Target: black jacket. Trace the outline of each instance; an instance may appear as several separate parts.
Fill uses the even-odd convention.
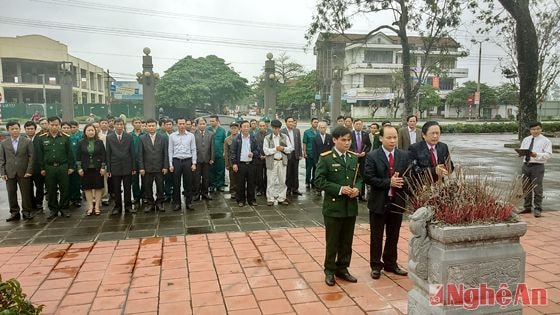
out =
[[[169,169],[168,148],[168,138],[164,135],[156,132],[154,143],[153,145],[149,134],[140,135],[138,160],[139,170],[144,170],[148,173],[160,173],[164,169]]]
[[[436,174],[435,168],[432,164],[429,150],[428,145],[425,140],[414,144],[409,147],[409,156],[412,163],[412,169],[415,175],[418,176],[425,172],[429,172],[434,180],[437,180],[438,176]],[[451,160],[448,147],[444,142],[439,142],[435,145],[435,149],[437,157],[437,164],[442,164],[449,165],[449,173],[453,172],[453,163]]]
[[[107,136],[106,143],[107,162],[108,172],[118,176],[132,175],[132,171],[135,171],[135,159],[134,154],[133,139],[131,135],[125,132],[123,132],[121,141],[119,143],[116,133],[112,133]]]
[[[232,165],[239,164],[240,160],[241,151],[242,145],[242,135],[240,132],[233,141],[231,147],[230,157]],[[261,150],[255,137],[256,136],[249,134],[251,150],[253,154],[252,159],[253,162],[257,161],[260,157]]]
[[[98,170],[106,166],[106,152],[105,147],[101,139],[96,139],[95,142],[94,151],[91,155],[94,164],[94,168]],[[88,169],[90,156],[87,149],[88,141],[84,137],[78,144],[76,159],[77,163],[79,164],[78,169],[82,169],[84,170]]]
[[[381,214],[385,213],[387,209],[384,205],[388,202],[391,178],[390,177],[389,161],[382,147],[367,153],[364,170],[364,182],[371,185],[371,193],[368,202],[368,210],[377,214]],[[405,178],[405,185],[402,189],[393,188],[395,201],[391,202],[404,209],[406,202],[406,178],[409,174],[409,168],[410,162],[408,152],[398,149],[394,149],[394,172],[399,172],[399,176]]]
[[[325,134],[325,141],[323,144],[322,139],[320,133],[318,133],[314,138],[312,144],[312,156],[316,165],[318,161],[321,153],[331,150],[333,146],[332,135],[328,133]]]

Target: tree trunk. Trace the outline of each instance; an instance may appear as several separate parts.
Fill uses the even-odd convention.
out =
[[[530,14],[529,5],[530,0],[521,0],[517,1],[505,0],[498,0],[502,5],[510,14],[516,22],[516,47],[520,87],[519,94],[519,120],[518,137],[520,140],[529,134],[529,123],[537,120],[537,103],[536,90],[538,79],[538,39],[535,27]]]
[[[413,111],[414,101],[414,96],[412,92],[412,86],[410,68],[410,63],[411,59],[410,52],[410,48],[407,35],[408,13],[406,1],[403,0],[399,1],[402,12],[400,16],[399,25],[399,31],[398,35],[401,41],[402,51],[403,73],[403,82],[404,104],[404,109],[402,117],[403,124],[406,124],[406,116],[412,115]]]

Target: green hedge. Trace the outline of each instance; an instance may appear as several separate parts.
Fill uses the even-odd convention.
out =
[[[494,123],[472,124],[465,124],[461,123],[445,125],[442,125],[442,132],[447,133],[516,133],[518,129],[518,124],[515,122],[511,122],[509,123]],[[546,132],[556,132],[560,131],[560,122],[555,122],[551,123],[543,123],[543,130]]]

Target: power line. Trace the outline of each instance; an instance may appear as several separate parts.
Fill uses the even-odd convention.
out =
[[[105,11],[119,12],[128,14],[132,14],[148,16],[153,16],[171,18],[184,20],[185,19],[201,22],[210,23],[232,25],[244,26],[262,28],[296,30],[300,31],[306,29],[307,27],[303,25],[264,22],[225,18],[221,18],[209,16],[196,15],[149,9],[132,7],[90,2],[75,0],[71,1],[57,0],[31,0],[29,1],[66,6],[70,6]]]
[[[263,41],[231,38],[194,35],[164,32],[140,30],[100,26],[66,23],[29,19],[16,18],[0,16],[0,24],[20,25],[27,26],[72,31],[76,31],[103,35],[122,36],[145,38],[183,42],[189,42],[222,46],[231,46],[267,49],[277,49],[291,51],[304,52],[304,44],[276,42],[272,41]]]

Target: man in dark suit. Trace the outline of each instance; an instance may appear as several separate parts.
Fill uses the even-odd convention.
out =
[[[414,114],[407,117],[407,126],[402,127],[398,132],[398,148],[402,150],[407,150],[411,145],[423,140],[421,130],[416,127],[417,122],[417,118]]]
[[[33,210],[38,211],[43,211],[43,203],[45,194],[44,185],[44,178],[41,174],[41,169],[38,154],[34,154],[33,162],[32,187],[32,202]],[[34,153],[38,152],[41,144],[41,139],[37,130],[37,125],[32,121],[27,121],[24,125],[25,132],[28,138],[33,142],[34,148]],[[35,189],[33,193],[33,185]]]
[[[136,209],[132,208],[131,190],[132,176],[136,173],[133,143],[132,136],[124,131],[124,121],[117,117],[114,122],[115,132],[108,135],[106,142],[107,161],[108,175],[112,182],[113,193],[115,197],[115,205],[110,215],[117,215],[121,213],[123,204],[121,197],[121,184],[122,182],[124,193],[124,212],[136,213]]]
[[[372,187],[368,203],[370,222],[370,256],[371,278],[380,279],[381,269],[404,277],[408,273],[397,265],[397,247],[404,209],[406,201],[404,194],[405,184],[404,177],[408,171],[409,163],[408,152],[396,149],[398,133],[395,127],[388,125],[380,129],[380,138],[383,146],[369,153],[366,158],[364,176],[364,181]],[[383,236],[385,230],[386,236],[385,246],[383,246]]]
[[[0,143],[0,177],[6,181],[10,211],[10,217],[6,221],[14,221],[20,219],[20,210],[17,198],[17,187],[19,186],[20,192],[22,199],[22,213],[24,219],[31,219],[33,206],[32,203],[32,194],[31,179],[33,171],[33,163],[34,151],[33,142],[25,136],[20,135],[20,124],[16,121],[9,121],[5,126],[11,136]]]
[[[313,162],[316,167],[318,161],[321,154],[332,149],[333,145],[332,135],[327,132],[327,124],[324,120],[318,123],[318,134],[314,138],[312,142],[312,152]],[[316,194],[319,196],[321,195],[321,190],[315,189]],[[312,177],[315,178],[315,172]]]
[[[145,206],[144,212],[149,212],[153,210],[164,211],[163,203],[164,199],[164,175],[167,174],[169,168],[168,149],[168,138],[162,134],[156,132],[157,122],[153,119],[147,119],[147,133],[140,136],[138,156],[139,173],[143,178],[144,198],[149,204]],[[154,179],[156,184],[156,199],[154,202],[153,187]]]
[[[295,127],[296,122],[294,118],[290,116],[285,118],[286,128],[281,129],[281,132],[287,135],[290,142],[294,150],[289,156],[286,175],[287,194],[302,195],[302,193],[298,191],[299,187],[299,178],[298,174],[299,166],[299,160],[303,157],[302,152],[302,143],[300,131],[299,129]]]
[[[259,147],[255,136],[249,133],[250,125],[248,121],[243,121],[241,124],[241,133],[233,140],[231,148],[230,157],[233,171],[237,173],[235,176],[237,181],[236,188],[236,197],[239,207],[243,207],[246,202],[253,206],[257,206],[255,195],[254,180],[252,177],[254,174],[255,161],[260,158],[261,149]]]
[[[197,153],[197,167],[195,175],[193,188],[194,192],[195,200],[204,198],[205,199],[212,200],[212,198],[209,194],[210,168],[213,164],[215,160],[215,144],[213,132],[206,130],[207,123],[205,118],[199,118],[197,122],[197,129],[194,134],[195,138]]]
[[[453,162],[451,161],[448,146],[444,143],[439,141],[441,133],[441,129],[437,121],[427,121],[422,127],[422,135],[425,140],[415,143],[409,147],[409,154],[412,165],[412,169],[415,175],[419,178],[424,179],[424,177],[434,182],[440,178],[446,176],[453,171]]]
[[[358,158],[359,162],[359,172],[363,177],[363,173],[366,154],[371,150],[371,142],[368,133],[362,130],[363,126],[363,121],[360,119],[354,119],[354,129],[351,133],[352,138],[351,151],[355,152]],[[362,188],[360,195],[360,200],[364,200],[363,198],[365,190]]]

